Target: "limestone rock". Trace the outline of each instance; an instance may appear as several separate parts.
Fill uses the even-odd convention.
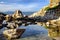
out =
[[[29,16],[30,17],[42,16],[43,16],[47,13],[46,12],[51,13],[52,11],[51,10],[48,12],[48,9],[52,9],[53,8],[54,10],[56,6],[60,5],[60,0],[50,0],[50,4],[42,8],[40,11],[36,12]],[[59,8],[60,10],[60,8],[57,7],[56,9],[56,13]]]
[[[20,10],[16,10],[12,16],[12,17],[16,19],[16,18],[20,18],[24,16],[23,15],[21,11]]]
[[[53,37],[60,37],[60,16],[58,19],[47,21],[50,23],[46,25],[50,25],[47,27],[49,27],[48,30],[48,36]]]
[[[44,16],[46,11],[45,9],[47,9],[45,8],[49,6],[46,6],[39,11],[35,13],[34,13],[28,17],[33,17],[40,16]]]
[[[5,18],[6,21],[11,21],[12,19],[13,18],[9,15],[6,15]]]
[[[60,0],[50,0],[50,4],[49,7],[51,8],[55,6],[55,5],[59,5]]]
[[[3,34],[8,40],[13,39],[20,37],[22,37],[20,36],[24,33],[25,29],[11,29],[3,31]]]

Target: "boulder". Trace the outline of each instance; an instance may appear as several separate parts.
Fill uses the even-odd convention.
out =
[[[17,38],[22,37],[20,36],[24,33],[25,29],[11,29],[3,31],[4,36],[8,39],[8,40]]]
[[[12,16],[12,17],[16,19],[19,18],[23,17],[23,15],[21,11],[20,10],[16,10]]]

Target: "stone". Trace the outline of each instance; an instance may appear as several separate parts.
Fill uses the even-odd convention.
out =
[[[24,16],[23,15],[21,11],[20,10],[16,10],[12,16],[12,17],[16,19],[16,18],[20,18]]]
[[[8,40],[13,39],[20,37],[22,37],[20,36],[24,33],[25,29],[10,29],[3,31],[3,34]]]
[[[10,15],[6,15],[5,18],[6,21],[11,21],[12,19]]]
[[[51,8],[57,5],[59,5],[60,0],[59,2],[59,0],[50,0],[50,4],[49,7]]]
[[[30,17],[35,17],[40,16],[44,16],[46,11],[45,12],[46,7],[49,7],[47,6],[44,7],[40,10],[36,12],[31,15],[27,16]]]
[[[48,13],[51,12],[49,13],[57,12],[58,14],[57,10],[60,9],[60,8],[57,7],[56,6],[60,5],[59,2],[60,4],[60,0],[50,0],[50,4],[46,6],[45,6],[40,10],[36,12],[29,16],[30,17],[42,16],[44,16],[46,13],[47,11]],[[57,8],[55,12],[55,8],[54,11],[51,11],[51,10],[48,12],[48,9],[54,8],[55,7]],[[54,9],[52,9],[52,10],[53,10]],[[60,13],[60,10],[59,11]],[[53,14],[52,13],[52,15],[53,15]]]

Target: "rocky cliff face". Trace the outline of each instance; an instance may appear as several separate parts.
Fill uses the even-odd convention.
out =
[[[52,0],[50,2],[50,4],[48,6],[46,6],[39,11],[35,13],[34,13],[28,17],[33,17],[33,18],[36,18],[38,22],[40,20],[41,21],[42,20],[42,21],[45,21],[45,20],[52,20],[52,19],[56,19],[60,17],[60,3],[59,0],[54,2],[54,1],[51,3]],[[53,3],[57,3],[54,6]],[[52,4],[53,6],[51,6]],[[59,4],[57,5],[57,4]],[[38,19],[37,18],[38,18]]]
[[[52,8],[46,7],[43,12],[41,11],[40,13],[36,13],[28,17],[32,17],[36,19],[36,21],[40,21],[38,22],[44,21],[42,22],[46,21],[59,18],[60,16],[60,5],[56,6]]]
[[[57,14],[58,16],[57,12],[58,14],[60,10],[59,11],[60,7],[59,5],[57,6],[55,6],[51,8],[48,6],[47,6],[43,8],[39,11],[35,13],[34,13],[28,17],[35,17],[42,16],[42,17],[46,15],[49,15],[47,16]]]
[[[50,0],[50,4],[42,8],[41,10],[39,10],[38,12],[34,13],[28,17],[37,17],[37,16],[43,16],[46,15],[47,11],[48,13],[52,13],[53,16],[53,12],[52,11],[56,10],[57,13],[57,10],[59,10],[60,0]],[[53,9],[53,10],[48,10],[48,9]],[[57,8],[56,6],[58,6]],[[55,7],[56,7],[56,8]],[[55,8],[55,9],[54,8]],[[56,13],[55,14],[56,14]]]

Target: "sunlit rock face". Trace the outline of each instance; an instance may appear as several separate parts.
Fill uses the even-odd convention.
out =
[[[53,37],[60,37],[60,16],[59,18],[55,20],[51,20],[47,21],[50,23],[46,25],[48,25],[50,26],[47,26],[48,30],[48,36]]]
[[[48,20],[55,19],[59,18],[60,16],[60,6],[59,5],[53,8],[51,8],[48,10],[47,11],[43,17],[44,18]]]
[[[51,8],[53,8],[59,5],[60,5],[60,0],[50,0],[50,4],[46,6],[45,6],[40,10],[37,12],[36,12],[29,16],[30,17],[42,16],[43,16],[47,13],[45,12],[49,12],[47,10]]]
[[[16,18],[20,18],[24,16],[23,15],[21,11],[20,10],[16,10],[12,16],[12,17],[16,19]]]
[[[45,21],[43,20],[49,20],[56,19],[60,17],[60,6],[58,6],[60,5],[56,6],[53,8],[46,7],[47,9],[46,8],[44,13],[41,11],[42,14],[39,13],[33,14],[30,16],[28,17],[33,17],[39,20]]]
[[[49,8],[48,6],[46,7],[35,13],[34,13],[28,17],[38,17],[39,16],[47,18],[52,18],[58,16],[60,16],[59,12],[60,14],[60,6],[56,6],[53,8]],[[49,9],[51,10],[48,10]]]
[[[49,7],[51,8],[57,5],[59,5],[60,0],[50,0],[50,4]]]
[[[7,40],[15,39],[19,37],[20,39],[21,35],[25,32],[25,29],[21,28],[22,29],[12,29],[4,30],[3,32],[4,36],[8,39]]]
[[[48,20],[48,24],[44,26],[46,26],[48,30],[48,36],[53,37],[60,37],[60,6],[56,6],[55,8],[52,8],[46,12],[47,13],[43,16],[43,20],[44,19]],[[42,24],[42,26],[43,26],[43,25]]]
[[[39,12],[34,13],[28,17],[35,17],[40,16],[44,16],[46,11],[45,8],[46,7],[48,6],[45,6],[45,7],[38,11]]]

